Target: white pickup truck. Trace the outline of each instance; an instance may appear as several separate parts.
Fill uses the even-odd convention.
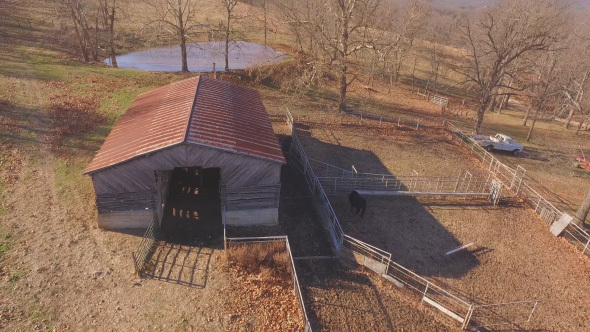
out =
[[[523,146],[515,141],[511,138],[503,134],[497,134],[494,136],[475,135],[474,138],[483,147],[488,151],[497,150],[511,151],[515,155],[523,151]]]

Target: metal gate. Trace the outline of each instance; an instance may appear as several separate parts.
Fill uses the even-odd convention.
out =
[[[498,202],[500,198],[502,189],[502,182],[496,179],[495,179],[491,181],[490,197],[491,203],[495,206]]]

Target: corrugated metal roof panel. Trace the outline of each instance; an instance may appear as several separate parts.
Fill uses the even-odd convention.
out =
[[[187,136],[187,142],[228,149],[237,152],[273,160],[284,163],[285,160],[259,94],[257,90],[248,88],[225,81],[204,78],[200,81]]]
[[[171,84],[145,93],[139,96],[115,126],[95,157],[86,169],[85,174],[120,163],[135,157],[183,142],[203,145],[250,155],[284,163],[285,161],[260,96],[256,90],[223,81],[200,77],[195,77]]]

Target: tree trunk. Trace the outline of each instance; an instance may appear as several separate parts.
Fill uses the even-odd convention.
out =
[[[188,72],[187,50],[186,49],[186,33],[185,28],[186,22],[183,22],[183,17],[181,0],[178,0],[178,22],[180,42],[181,53],[182,63],[182,72]]]
[[[343,10],[342,24],[342,28],[340,38],[340,69],[341,70],[340,77],[340,89],[339,104],[338,108],[340,112],[346,112],[346,97],[348,84],[347,79],[347,62],[349,34],[349,23],[345,13]]]
[[[268,31],[267,23],[268,25],[267,19],[267,15],[268,5],[267,1],[264,1],[263,8],[264,35],[264,46],[267,46],[267,29]]]
[[[110,15],[107,14],[109,21],[109,41],[110,51],[111,63],[112,67],[118,67],[117,64],[115,48],[114,41],[114,33],[115,11],[115,3],[113,3],[113,8],[112,6]],[[108,10],[108,8],[104,10]]]
[[[590,189],[587,193],[585,198],[575,215],[573,222],[579,225],[579,226],[583,226],[585,223],[586,218],[590,210]]]
[[[527,144],[529,142],[532,135],[533,130],[538,116],[539,110],[538,108],[537,108],[534,115],[533,120],[528,132],[526,140]]]
[[[228,72],[229,70],[229,49],[230,29],[231,12],[228,10],[227,20],[225,36],[225,71]]]
[[[347,84],[348,86],[347,79],[347,66],[344,59],[341,61],[343,62],[340,66],[341,71],[340,76],[340,87],[339,104],[338,108],[340,112],[346,112],[346,104]]]
[[[474,134],[479,134],[484,117],[485,112],[489,104],[489,98],[486,98],[480,105],[477,111],[477,119],[473,130]]]
[[[528,116],[529,118],[530,112],[530,107],[528,107],[524,117],[523,120],[523,126],[527,126]]]
[[[78,25],[76,16],[75,12],[73,8],[70,8],[70,11],[71,15],[74,25],[75,30],[81,51],[85,62],[89,62],[90,60],[88,53],[87,46],[86,48],[86,43],[80,31],[80,27]]]
[[[185,34],[181,32],[181,41],[180,46],[181,50],[182,66],[182,72],[186,72],[190,71],[188,69],[187,52],[186,43],[186,38]]]
[[[565,128],[568,129],[573,116],[574,111],[574,107],[571,107],[565,124]]]
[[[93,61],[98,61],[98,52],[99,48],[98,35],[98,28],[99,30],[98,23],[99,17],[98,12],[95,17],[94,37],[92,48],[92,53]]]
[[[533,121],[527,135],[526,141],[529,142],[532,135],[533,130],[538,117],[538,115],[544,106],[545,100],[541,100],[538,107],[537,106],[533,120]]]

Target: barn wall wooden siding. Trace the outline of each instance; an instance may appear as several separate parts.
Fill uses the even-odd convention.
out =
[[[242,188],[229,188],[222,187],[222,203],[226,211],[273,208],[278,208],[280,195],[280,184],[275,185],[271,185]]]
[[[96,171],[92,175],[93,184],[96,194],[96,203],[99,214],[137,210],[156,210],[161,219],[161,204],[165,200],[167,184],[172,170],[176,167],[185,167],[220,168],[221,174],[221,185],[225,194],[224,204],[227,210],[233,210],[278,207],[280,187],[280,162],[260,158],[187,143],[182,143],[105,169]]]

